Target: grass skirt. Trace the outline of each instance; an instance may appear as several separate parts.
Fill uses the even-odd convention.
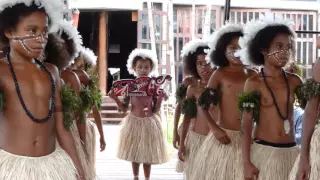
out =
[[[206,136],[204,135],[199,134],[193,131],[189,131],[188,136],[186,140],[186,153],[185,168],[186,178],[189,180],[190,178],[190,176],[193,171],[193,169],[187,167],[192,167],[192,166],[196,161],[196,156],[198,152],[206,138]]]
[[[164,137],[160,121],[157,118],[157,116],[147,117],[141,118],[135,116],[131,113],[124,118],[120,132],[120,136],[117,157],[120,159],[128,161],[137,163],[150,164],[161,164],[166,162],[169,160]]]
[[[58,146],[56,150],[52,153],[48,155],[40,157],[31,157],[16,155],[10,153],[0,149],[0,179],[3,180],[75,180],[77,179],[76,175],[77,171],[71,159],[67,153]]]
[[[254,165],[259,169],[259,179],[264,180],[287,180],[290,172],[298,155],[299,151],[299,149],[297,146],[288,148],[280,148],[253,143],[251,146],[251,160]]]
[[[75,121],[73,121],[73,123],[70,129],[72,135],[74,140],[74,142],[76,146],[77,155],[79,159],[85,174],[86,178],[86,180],[91,180],[95,179],[95,173],[94,169],[89,162],[88,157],[84,148],[85,148],[83,144],[83,143],[80,138],[79,133],[77,126],[77,122]]]
[[[184,162],[182,161],[178,158],[176,166],[176,170],[175,171],[179,173],[183,173],[185,168],[184,167]],[[179,135],[181,135],[182,131],[181,133],[182,129],[182,125],[180,125],[180,128],[179,126],[178,131]],[[186,137],[187,139],[188,136],[188,132]]]
[[[88,161],[92,168],[93,173],[95,174],[96,155],[96,141],[95,124],[93,122],[89,121],[87,121],[86,124],[86,150],[88,154]]]
[[[243,176],[242,164],[241,162],[242,158],[241,154],[242,136],[240,131],[225,130],[230,139],[231,139],[231,143],[227,145],[221,144],[215,137],[212,133],[209,133],[199,150],[193,162],[191,167],[192,172],[190,176],[190,180],[241,180]]]
[[[319,180],[320,178],[320,126],[316,126],[316,127],[312,136],[310,144],[310,150],[309,154],[310,158],[309,159],[310,165],[311,167],[309,176],[309,180]],[[300,156],[296,159],[296,161],[292,170],[290,174],[289,180],[295,180],[295,178],[298,172]]]

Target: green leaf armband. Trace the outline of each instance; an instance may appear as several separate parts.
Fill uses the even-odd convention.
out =
[[[210,106],[211,105],[217,105],[219,102],[220,98],[220,94],[219,90],[211,88],[205,88],[203,92],[200,96],[198,100],[198,105],[204,109],[208,109]]]
[[[5,98],[4,93],[1,89],[0,91],[0,111],[2,111],[4,107],[5,103]]]
[[[99,78],[97,73],[90,73],[90,78],[89,85],[88,85],[91,92],[91,96],[93,105],[95,105],[99,108],[97,109],[101,109],[102,101],[103,97],[99,88]]]
[[[184,114],[191,118],[196,117],[197,113],[197,106],[195,98],[187,98],[189,99],[185,99],[183,102],[182,107],[181,109],[183,114]]]
[[[254,92],[244,93],[240,93],[238,96],[238,107],[241,112],[248,111],[246,112],[252,111],[253,115],[253,118],[254,122],[258,122],[260,109],[260,102],[261,96],[260,92],[256,91],[252,91]]]
[[[186,96],[187,88],[188,87],[182,84],[180,84],[177,89],[176,91],[175,98],[176,96],[176,101],[179,102],[183,100]]]
[[[81,106],[81,100],[80,98],[73,89],[66,85],[62,85],[60,93],[61,93],[61,100],[63,107],[63,117],[64,127],[69,130],[73,122],[74,119],[75,121],[75,113],[78,112]]]
[[[298,86],[295,91],[295,96],[296,94],[297,101],[299,105],[302,109],[305,109],[306,105],[308,100],[305,93],[305,88],[303,84],[299,86]]]
[[[296,96],[301,107],[301,108],[305,108],[307,101],[311,99],[312,97],[316,97],[320,96],[320,83],[315,81],[312,79],[307,79],[304,84],[297,87],[295,91],[296,95]]]

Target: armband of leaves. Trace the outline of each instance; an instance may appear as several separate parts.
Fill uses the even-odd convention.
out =
[[[252,111],[253,115],[253,120],[254,122],[258,122],[259,118],[260,106],[260,102],[261,96],[260,92],[256,91],[252,91],[254,92],[244,93],[240,93],[238,96],[238,107],[241,112],[248,111],[246,112]]]
[[[61,99],[63,110],[63,117],[64,127],[69,130],[73,122],[74,119],[75,121],[75,112],[76,114],[79,110],[81,106],[81,100],[80,98],[73,89],[66,85],[63,85],[61,88]]]
[[[90,78],[89,85],[88,85],[91,92],[91,96],[93,105],[95,105],[99,108],[97,109],[101,109],[102,101],[103,97],[99,87],[100,87],[99,84],[99,77],[97,73],[89,73]]]
[[[308,100],[305,93],[306,90],[304,84],[301,84],[303,85],[299,85],[295,90],[295,93],[297,101],[299,105],[302,109],[305,109],[306,105]]]
[[[125,110],[122,112],[124,113],[128,110],[129,106],[130,97],[128,96],[124,96],[124,97],[121,101],[121,102],[123,105]],[[118,111],[121,112],[120,108],[118,108]]]
[[[5,103],[5,98],[4,93],[1,89],[0,91],[0,111],[2,111],[4,107]]]
[[[80,92],[81,103],[81,107],[79,111],[79,119],[81,122],[85,121],[86,117],[86,114],[90,112],[93,106],[93,100],[91,96],[91,91],[89,87],[90,86],[82,86],[82,88]]]
[[[181,102],[186,96],[187,88],[188,87],[182,84],[180,84],[177,89],[175,94],[176,100],[177,102]]]
[[[220,94],[219,90],[211,88],[205,88],[203,92],[200,96],[198,100],[198,105],[204,109],[207,109],[211,106],[209,105],[214,105],[214,106],[218,104],[220,99]]]
[[[187,98],[189,99],[185,99],[183,102],[182,107],[181,109],[183,114],[184,114],[191,118],[196,117],[197,113],[197,106],[195,98]]]
[[[306,106],[307,101],[311,99],[312,97],[316,97],[320,96],[320,83],[315,81],[312,79],[307,79],[304,84],[296,88],[295,92],[299,103],[302,109],[303,108]]]

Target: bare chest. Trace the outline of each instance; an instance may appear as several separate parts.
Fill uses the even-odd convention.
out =
[[[286,105],[288,102],[290,106],[291,105],[294,103],[294,89],[289,86],[289,89],[288,89],[286,84],[284,83],[268,83],[268,86],[265,85],[265,84],[261,86],[260,90],[261,92],[261,105],[264,107],[270,107],[274,105],[275,105],[276,102],[278,106],[286,106]]]
[[[3,87],[4,88],[2,88],[5,93],[9,95],[17,94],[18,92],[19,91],[23,98],[31,99],[34,98],[46,99],[50,97],[52,93],[52,84],[49,76],[48,73],[41,69],[36,67],[32,68],[24,68],[21,66],[15,66],[14,69],[15,78],[14,78],[12,73],[8,69],[6,73],[1,73],[1,83]]]

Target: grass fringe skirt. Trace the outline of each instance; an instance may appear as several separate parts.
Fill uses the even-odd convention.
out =
[[[190,176],[193,171],[193,169],[187,167],[192,167],[192,166],[196,161],[197,163],[196,156],[197,154],[202,145],[206,138],[206,135],[202,135],[197,133],[193,131],[189,131],[188,136],[186,140],[186,152],[185,169],[186,179],[189,180],[190,180]]]
[[[310,168],[309,180],[319,180],[320,178],[320,126],[318,126],[320,125],[316,126],[313,134],[311,140],[310,145],[310,149],[309,156],[310,156],[309,160],[311,169]],[[300,155],[296,160],[296,161],[292,170],[290,174],[289,180],[297,180],[295,179],[298,172],[300,157]]]
[[[280,148],[253,143],[251,146],[251,160],[254,165],[259,169],[259,179],[264,180],[287,180],[289,177],[290,172],[292,168],[299,153],[299,149],[297,146],[288,148]]]
[[[83,148],[85,148],[83,143],[81,139],[80,140],[79,132],[77,126],[77,122],[75,121],[73,121],[73,123],[70,129],[72,135],[76,146],[77,155],[79,159],[85,174],[86,180],[94,180],[96,175],[95,174],[94,167],[90,164],[86,150]]]
[[[95,174],[96,156],[96,141],[95,124],[93,122],[89,121],[87,121],[86,124],[86,150],[88,154],[88,161],[91,166],[93,172],[91,173]]]
[[[169,159],[166,147],[166,143],[160,121],[155,115],[150,117],[137,117],[131,113],[124,118],[120,132],[120,136],[117,157],[120,159],[128,161],[137,163],[150,164],[159,164],[166,163]]]
[[[48,155],[40,157],[31,157],[16,155],[10,153],[0,149],[0,179],[3,180],[64,180],[77,180],[77,172],[75,167],[70,157],[64,150],[57,146],[56,150],[52,153]]]
[[[240,131],[236,131],[228,130],[224,129],[231,140],[231,143],[227,145],[221,144],[215,137],[212,133],[209,133],[199,150],[191,167],[192,168],[192,172],[190,176],[190,180],[242,180],[243,174],[241,159],[242,160],[241,152],[242,136]]]

